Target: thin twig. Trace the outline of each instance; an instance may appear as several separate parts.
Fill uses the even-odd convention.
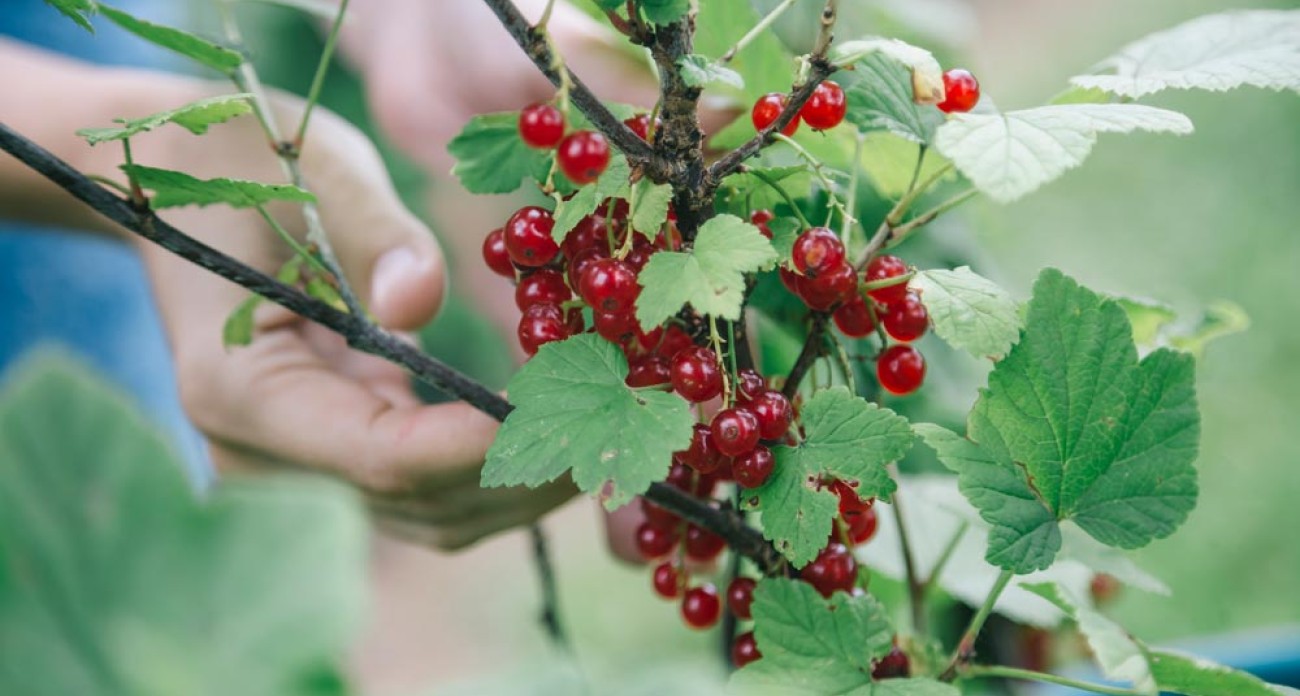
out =
[[[296,152],[300,153],[313,109],[318,103],[321,91],[336,48],[341,27],[346,14],[348,5],[350,0],[341,0],[332,25],[323,47],[319,62],[306,98],[306,105],[300,121],[292,144]]]
[[[887,250],[903,242],[911,233],[934,220],[945,212],[962,204],[969,200],[979,193],[978,189],[971,188],[948,199],[902,225],[895,227],[884,246]]]
[[[789,399],[793,400],[799,389],[800,383],[808,371],[822,354],[824,347],[824,332],[827,324],[828,314],[824,312],[813,312],[811,316],[811,323],[807,338],[795,363],[787,377],[782,389],[783,394]]]
[[[799,0],[783,0],[757,23],[718,59],[718,63],[725,64],[731,61],[739,51],[743,49],[769,27],[788,9]]]
[[[905,572],[913,630],[916,635],[925,635],[927,632],[924,596],[924,585],[919,575],[914,554],[897,489],[891,498],[891,508],[895,521],[905,568]],[[891,477],[896,481],[901,479],[897,463],[890,463],[887,468]]]
[[[944,547],[926,579],[922,584],[922,595],[925,596],[933,587],[937,585],[944,569],[954,554],[965,533],[969,528],[969,522],[962,522],[955,533]]]
[[[1004,569],[999,575],[983,603],[972,619],[953,652],[949,665],[939,678],[943,681],[950,682],[956,677],[959,668],[973,656],[975,642],[985,622],[991,613],[997,600],[1015,575],[1012,571]]]
[[[807,220],[800,208],[791,195],[772,177],[761,169],[757,168],[748,168],[742,165],[737,172],[750,174],[778,193],[792,210],[793,214],[798,218],[802,225],[803,230],[812,227],[811,223]]]
[[[962,678],[1006,678],[1044,682],[1110,696],[1140,696],[1145,693],[1136,689],[1117,687],[1078,680],[1056,675],[1011,667],[990,665],[971,665],[959,671]]]
[[[555,644],[568,651],[572,650],[558,615],[558,598],[554,571],[548,547],[548,540],[539,523],[533,523],[529,528],[535,567],[538,573],[539,583],[541,588],[542,610],[540,618],[542,624]]]

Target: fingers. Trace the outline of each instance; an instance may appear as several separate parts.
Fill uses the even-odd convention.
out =
[[[448,514],[449,507],[433,501],[425,501],[416,505],[396,505],[382,499],[372,499],[370,505],[381,529],[401,539],[447,551],[459,550],[501,532],[530,524],[571,499],[577,492],[569,482],[557,482],[534,489],[519,488],[466,490],[462,492],[464,497],[480,499],[479,503],[464,507],[456,514]]]

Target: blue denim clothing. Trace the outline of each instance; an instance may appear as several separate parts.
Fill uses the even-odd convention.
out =
[[[212,475],[202,440],[186,419],[179,405],[170,354],[141,262],[127,245],[69,230],[44,230],[0,219],[0,373],[31,349],[52,345],[74,354],[126,391],[155,423],[172,438],[195,485],[204,485]],[[90,61],[120,65],[183,68],[178,58],[98,18],[93,37],[41,0],[5,0],[0,16],[0,34]],[[163,23],[184,23],[185,3],[163,0],[117,0],[115,7]]]

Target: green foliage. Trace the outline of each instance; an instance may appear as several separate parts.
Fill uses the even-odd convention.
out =
[[[739,318],[744,298],[745,283],[744,274],[771,268],[777,259],[774,248],[755,226],[731,215],[718,215],[700,226],[692,250],[685,252],[662,251],[653,255],[639,275],[639,281],[643,289],[637,301],[636,316],[641,325],[648,330],[673,316],[687,304],[700,313],[733,320]]]
[[[174,28],[145,21],[107,5],[98,4],[99,11],[107,18],[124,29],[152,43],[194,60],[199,63],[222,73],[230,74],[243,63],[243,57],[237,52],[190,33]]]
[[[136,119],[116,119],[123,126],[115,128],[89,128],[78,130],[77,134],[85,138],[89,144],[94,145],[101,142],[125,139],[172,122],[197,135],[205,134],[209,127],[251,112],[251,94],[239,93],[202,99],[171,110]]]
[[[254,329],[254,312],[264,299],[259,295],[253,294],[243,300],[227,318],[223,325],[222,336],[223,345],[228,348],[248,345],[252,341]]]
[[[677,64],[681,72],[682,80],[688,85],[701,88],[713,83],[721,83],[739,89],[744,88],[744,80],[741,75],[734,70],[712,61],[708,57],[697,54],[690,54],[679,59]]]
[[[687,448],[695,420],[687,403],[675,395],[655,390],[635,390],[623,384],[628,371],[627,361],[617,347],[596,335],[586,334],[546,345],[511,379],[507,389],[515,410],[507,417],[486,457],[481,483],[487,487],[518,485],[538,486],[570,472],[580,490],[602,497],[611,509],[621,506],[667,476],[673,452]]]
[[[857,490],[862,497],[876,496],[888,501],[896,486],[885,465],[901,458],[911,448],[913,437],[906,421],[889,410],[879,407],[851,394],[846,388],[837,387],[818,392],[802,408],[802,424],[806,435],[799,447],[775,447],[776,467],[768,483],[748,493],[762,511],[764,535],[797,567],[810,562],[825,545],[838,511],[838,498],[824,481],[832,477],[858,483]]]
[[[616,197],[627,198],[627,183],[630,169],[626,159],[621,153],[614,153],[606,170],[597,181],[579,188],[570,199],[559,201],[556,206],[552,231],[552,237],[557,243],[561,243],[569,232],[585,217],[594,213],[607,198]]]
[[[644,14],[645,18],[652,23],[662,25],[674,22],[685,17],[691,6],[690,0],[637,0],[636,4]]]
[[[653,240],[667,219],[669,208],[673,195],[671,186],[664,184],[655,184],[648,179],[641,179],[635,186],[629,199],[632,203],[631,223],[634,230]]]
[[[238,208],[255,207],[277,200],[296,202],[315,202],[315,197],[310,192],[292,185],[284,184],[270,184],[236,179],[218,178],[203,180],[181,172],[137,165],[122,165],[121,169],[129,175],[141,188],[155,192],[149,203],[154,210],[191,205],[225,204]]]
[[[1000,287],[972,271],[966,265],[952,270],[941,269],[921,271],[911,280],[911,285],[920,292],[923,303],[927,309],[935,333],[951,345],[979,357],[1001,358],[1019,338],[1020,321],[1016,302]]]
[[[912,78],[908,69],[883,54],[872,53],[856,62],[855,69],[859,77],[845,90],[849,108],[845,118],[864,133],[882,130],[916,143],[929,144],[933,138],[935,131],[944,121],[942,113],[932,106],[915,104]]]
[[[1149,654],[1153,673],[1157,683],[1162,690],[1189,696],[1222,696],[1228,694],[1235,696],[1279,696],[1279,691],[1250,674],[1199,658],[1163,650],[1150,650]]]
[[[507,193],[517,190],[525,179],[534,178],[539,174],[544,177],[551,157],[546,151],[531,148],[524,143],[518,134],[518,114],[513,111],[474,116],[456,137],[449,142],[448,151],[456,159],[452,172],[468,192],[479,194],[492,194]]]
[[[1022,574],[1049,566],[1061,544],[1058,522],[1070,518],[1101,543],[1132,549],[1173,533],[1195,503],[1197,488],[1193,465],[1200,433],[1193,385],[1192,358],[1163,348],[1138,361],[1129,325],[1120,307],[1050,268],[1039,277],[1019,344],[996,366],[970,415],[966,440],[936,426],[921,424],[915,428],[948,467],[958,473],[961,490],[993,527],[987,559],[993,564]]]
[[[87,31],[93,34],[94,29],[88,18],[97,11],[97,6],[94,0],[45,0],[46,4],[53,7]]]
[[[1156,695],[1157,687],[1148,662],[1145,648],[1116,623],[1053,583],[1023,583],[1022,587],[1044,598],[1060,609],[1076,623],[1079,631],[1084,637],[1093,656],[1107,678],[1131,683],[1134,690],[1142,694]]]
[[[0,643],[6,650],[0,665],[0,692],[32,696],[208,694],[339,696],[348,692],[337,664],[360,623],[364,593],[366,529],[357,500],[342,486],[306,479],[267,479],[254,484],[223,484],[200,500],[188,487],[176,456],[123,399],[82,369],[64,360],[46,358],[20,367],[0,398]]]

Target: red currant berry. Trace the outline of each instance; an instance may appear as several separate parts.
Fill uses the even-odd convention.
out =
[[[778,440],[786,434],[793,419],[793,411],[789,401],[781,391],[767,389],[762,391],[753,398],[746,407],[753,412],[758,421],[760,434],[760,438],[764,440]]]
[[[624,263],[636,273],[640,272],[648,262],[650,258],[657,250],[655,247],[649,244],[642,244],[638,243],[633,246],[624,259]]]
[[[844,247],[836,235],[826,227],[814,227],[803,232],[796,238],[792,250],[792,257],[795,268],[806,276],[813,278],[832,270],[843,264],[845,253]]]
[[[515,296],[516,305],[522,311],[535,304],[547,304],[558,305],[571,298],[572,294],[565,282],[562,274],[552,270],[539,270],[531,273],[521,279],[516,287]]]
[[[648,114],[639,114],[623,121],[623,124],[633,131],[643,140],[648,140],[649,130],[649,118]]]
[[[647,522],[653,526],[664,528],[673,528],[681,522],[680,518],[675,514],[644,499],[641,499],[641,506],[642,512]]]
[[[521,346],[529,356],[534,355],[540,346],[546,343],[563,340],[571,334],[564,314],[558,306],[547,304],[534,304],[525,309],[518,326],[517,335]]]
[[[747,402],[767,390],[766,381],[757,370],[750,368],[744,368],[739,370],[736,376],[737,401]]]
[[[653,560],[668,555],[675,547],[678,541],[678,534],[670,528],[664,528],[653,525],[648,522],[644,522],[636,529],[636,545],[639,552],[646,560]]]
[[[685,541],[683,545],[686,557],[692,561],[703,562],[712,560],[718,556],[725,547],[726,543],[724,538],[690,524],[687,529]]]
[[[735,407],[719,411],[713,418],[710,426],[713,440],[719,451],[724,455],[734,457],[750,452],[758,445],[760,434],[758,420],[748,408]]]
[[[832,128],[840,124],[843,120],[847,111],[847,103],[844,91],[837,83],[827,80],[817,85],[809,99],[801,109],[800,116],[810,127],[816,130],[824,130]]]
[[[862,296],[856,294],[833,312],[832,319],[841,332],[850,337],[861,338],[869,335],[874,331],[875,326],[870,309]]]
[[[625,380],[627,386],[637,388],[669,385],[671,380],[670,370],[667,361],[657,356],[645,356],[632,363],[629,369],[629,373]]]
[[[1090,583],[1090,592],[1095,604],[1100,605],[1108,603],[1113,600],[1122,588],[1120,581],[1112,575],[1105,573],[1097,573],[1093,577]]]
[[[722,466],[724,457],[718,450],[714,442],[709,426],[698,422],[693,428],[691,443],[686,450],[681,453],[681,461],[699,473],[706,474],[712,473]]]
[[[946,96],[944,101],[937,104],[937,108],[946,113],[961,112],[967,112],[974,108],[979,100],[980,92],[978,81],[969,71],[962,69],[954,69],[944,72],[943,79]]]
[[[593,182],[605,171],[610,159],[610,148],[603,135],[594,131],[581,130],[566,136],[559,144],[556,157],[559,168],[573,183],[581,185]]]
[[[564,136],[565,120],[560,111],[548,104],[535,103],[524,108],[520,113],[518,121],[518,128],[521,139],[532,148],[547,149],[554,148]]]
[[[656,594],[665,599],[675,599],[681,595],[683,578],[677,567],[672,562],[663,562],[654,568],[652,576],[652,583]]]
[[[499,275],[509,278],[513,280],[515,276],[515,270],[511,262],[508,251],[505,245],[503,229],[499,228],[489,233],[483,242],[482,253],[484,261],[488,268]]]
[[[630,313],[634,302],[640,291],[636,273],[624,263],[616,259],[605,258],[594,260],[584,271],[578,287],[582,299],[596,311],[609,314],[617,314]]]
[[[774,219],[774,215],[770,210],[760,209],[752,212],[750,218],[750,222],[757,227],[764,236],[769,240],[773,238],[773,234],[767,223]]]
[[[847,518],[864,512],[872,508],[874,504],[874,499],[862,499],[853,486],[841,479],[833,479],[831,483],[831,489],[837,496],[839,500],[838,509],[840,514]]]
[[[769,93],[759,98],[754,105],[751,114],[751,120],[756,130],[761,131],[772,125],[784,108],[786,103],[785,95],[778,93]],[[798,130],[799,120],[797,114],[781,132],[788,137],[793,135]]]
[[[716,354],[709,348],[693,346],[677,353],[672,360],[672,383],[675,391],[688,401],[695,403],[707,401],[719,395],[723,388],[723,378]]]
[[[609,256],[608,231],[605,218],[598,214],[593,214],[583,217],[566,236],[561,246],[565,256],[571,259],[586,249],[593,248],[602,251],[603,256]]]
[[[624,345],[635,338],[638,326],[634,315],[629,312],[611,313],[596,311],[593,315],[593,326],[598,334],[615,345]]]
[[[728,605],[733,615],[740,620],[751,620],[751,608],[756,581],[746,577],[736,577],[729,585],[727,591],[727,599]]]
[[[837,589],[849,593],[856,584],[857,574],[857,562],[847,547],[838,543],[831,543],[819,553],[815,560],[800,571],[800,577],[811,584],[825,597],[830,597]]]
[[[671,359],[681,352],[694,347],[694,342],[686,332],[678,326],[670,325],[665,330],[656,350],[661,356]]]
[[[845,517],[848,524],[849,537],[854,544],[863,544],[870,540],[876,532],[878,525],[878,517],[873,507],[869,507],[863,511],[857,514]]]
[[[690,627],[696,629],[705,629],[710,627],[718,621],[721,613],[721,603],[716,590],[710,583],[687,589],[682,601],[681,612],[685,623]]]
[[[731,469],[732,475],[737,484],[744,488],[756,488],[762,486],[770,477],[775,467],[775,460],[771,452],[766,446],[757,445],[750,451],[735,458],[732,462]]]
[[[579,334],[583,332],[585,328],[584,318],[580,309],[576,307],[572,307],[565,312],[566,326],[568,330],[568,335],[571,336]]]
[[[753,632],[749,631],[738,635],[733,643],[731,651],[731,658],[734,665],[738,669],[761,658],[761,653],[758,648]]]
[[[801,282],[804,278],[794,271],[782,265],[778,267],[778,276],[783,286],[792,294],[802,297],[802,289]]]
[[[583,274],[594,261],[609,256],[603,250],[596,248],[588,248],[580,251],[568,261],[566,274],[571,287],[578,288]]]
[[[912,292],[907,292],[903,299],[889,304],[881,314],[880,319],[887,333],[896,340],[906,342],[913,341],[921,337],[928,328],[929,320],[928,313],[917,294]]]
[[[805,303],[811,308],[823,311],[828,310],[838,304],[850,300],[857,295],[857,276],[852,266],[841,261],[838,265],[814,278],[808,277],[801,279],[800,286]]]
[[[552,215],[548,210],[534,206],[527,206],[520,209],[510,217],[503,229],[505,245],[511,260],[517,265],[525,267],[541,267],[552,261],[559,252],[559,248],[552,238],[551,233],[554,223]]]
[[[872,673],[872,679],[879,680],[906,677],[910,675],[910,662],[908,656],[895,645],[887,655],[881,658],[873,664]]]
[[[907,273],[907,264],[897,257],[890,255],[881,255],[871,259],[866,267],[865,278],[867,282],[880,281],[898,277]],[[896,284],[871,290],[867,293],[870,297],[878,302],[886,305],[903,299],[907,291],[907,282],[901,282]]]
[[[924,380],[926,366],[922,354],[910,345],[897,344],[884,349],[877,361],[877,376],[882,387],[895,395],[906,395],[916,390]]]

